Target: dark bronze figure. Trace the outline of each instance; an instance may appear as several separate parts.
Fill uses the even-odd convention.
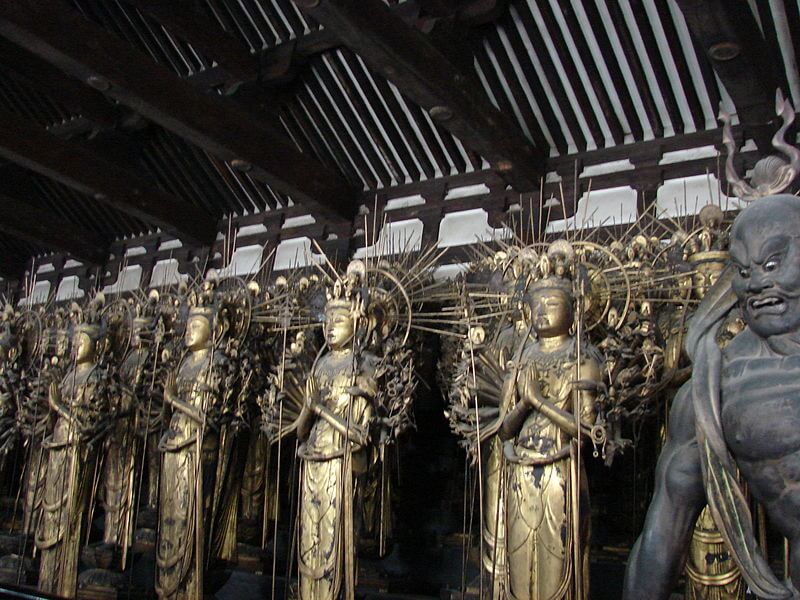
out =
[[[680,389],[672,409],[669,436],[658,463],[655,494],[646,518],[645,529],[635,546],[628,565],[623,599],[629,600],[669,598],[696,519],[706,502],[749,586],[760,599],[800,598],[800,513],[796,510],[800,499],[800,407],[796,398],[800,365],[800,199],[786,194],[762,198],[738,215],[731,233],[731,265],[706,296],[691,323],[687,338],[687,350],[694,361],[693,378]],[[737,468],[748,485],[752,496],[763,505],[772,524],[789,540],[791,581],[781,582],[770,569],[756,543],[748,505],[737,481]],[[721,326],[738,303],[747,326],[744,331],[721,349],[717,337]]]

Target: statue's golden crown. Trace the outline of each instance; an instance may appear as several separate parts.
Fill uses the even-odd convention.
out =
[[[189,316],[199,315],[212,319],[218,310],[218,303],[217,290],[218,280],[216,271],[211,271],[202,285],[200,289],[191,293],[189,299]]]
[[[337,309],[344,309],[353,310],[358,308],[363,302],[362,294],[366,277],[366,266],[364,262],[360,260],[353,260],[348,266],[347,270],[344,276],[336,280],[333,285],[327,292],[327,299],[326,310]]]
[[[83,310],[77,303],[73,302],[70,307],[70,316],[75,324],[74,331],[77,333],[84,333],[94,340],[99,339],[104,334],[103,319],[103,311],[106,303],[105,296],[102,292],[98,292],[89,302]]]
[[[688,236],[684,243],[684,254],[688,263],[695,264],[709,262],[725,262],[729,258],[727,232],[723,224],[724,213],[717,205],[709,204],[702,208],[699,215],[701,227]]]
[[[576,255],[575,250],[571,243],[563,239],[552,242],[548,247],[546,253],[539,257],[530,275],[531,277],[528,287],[529,292],[545,289],[559,289],[572,294],[576,268]]]

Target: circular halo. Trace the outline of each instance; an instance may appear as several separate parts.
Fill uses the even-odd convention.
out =
[[[624,303],[617,322],[613,328],[617,329],[624,323],[631,304],[632,297],[630,280],[626,269],[622,262],[606,248],[596,243],[585,241],[575,241],[572,245],[584,255],[584,259],[579,262],[587,269],[591,288],[588,294],[597,299],[597,306],[590,305],[588,311],[593,317],[586,323],[586,330],[590,331],[605,321],[614,300],[622,299],[619,294],[614,294],[609,274],[612,272],[619,275],[622,279],[624,290]],[[607,261],[605,266],[596,264],[585,259],[591,252],[596,252],[605,257]]]

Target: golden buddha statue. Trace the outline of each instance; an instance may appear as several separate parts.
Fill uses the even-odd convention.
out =
[[[576,296],[573,286],[576,269],[574,249],[567,241],[560,240],[552,244],[537,266],[538,276],[527,288],[526,297],[535,338],[531,337],[517,353],[507,377],[504,393],[511,396],[508,402],[513,408],[504,419],[500,431],[507,463],[506,492],[506,527],[507,595],[514,600],[584,599],[589,597],[588,562],[589,516],[588,490],[582,464],[577,464],[577,439],[580,433],[587,434],[594,425],[595,384],[602,381],[599,356],[573,330],[581,316],[575,312]]]
[[[45,437],[51,433],[54,422],[54,418],[50,411],[49,390],[53,382],[57,385],[61,383],[68,360],[71,342],[67,316],[64,309],[58,308],[45,318],[45,337],[44,360],[26,377],[24,387],[17,396],[17,429],[22,436],[25,460],[22,484],[23,508],[22,532],[27,535],[35,533],[41,512],[47,465],[47,451],[41,446]]]
[[[172,410],[171,420],[159,443],[162,456],[160,479],[159,523],[156,556],[156,591],[159,598],[192,599],[203,597],[203,579],[206,568],[217,561],[230,561],[236,557],[235,520],[238,487],[232,484],[238,472],[227,463],[234,440],[227,427],[230,405],[229,391],[225,377],[228,360],[223,343],[230,326],[216,291],[216,281],[205,281],[199,293],[192,294],[185,334],[186,353],[176,372],[168,377],[164,391],[164,401]]]
[[[68,598],[76,595],[79,557],[92,493],[92,485],[99,445],[104,429],[104,417],[110,410],[103,389],[105,374],[98,367],[98,344],[103,334],[99,319],[102,297],[98,297],[90,306],[89,313],[95,319],[78,324],[73,335],[74,365],[64,377],[60,385],[54,382],[50,384],[48,397],[51,408],[57,418],[52,434],[44,439],[41,446],[48,453],[40,519],[37,528],[35,542],[40,553],[39,590]]]
[[[506,553],[505,536],[506,532],[503,442],[496,434],[497,427],[491,427],[481,438],[488,439],[485,450],[482,454],[483,492],[482,532],[483,540],[482,567],[486,577],[485,583],[491,586],[492,598],[506,598]],[[527,340],[530,334],[530,321],[524,317],[530,313],[521,305],[510,311],[508,319],[483,351],[495,354],[491,357],[504,372],[508,362],[514,358],[516,352]],[[513,303],[520,282],[524,280],[526,263],[535,262],[535,253],[531,250],[522,250],[513,256],[504,278],[507,292],[506,302]],[[501,404],[497,420],[498,427],[510,408],[506,404]]]
[[[116,416],[115,424],[108,441],[103,463],[103,497],[104,519],[103,542],[121,549],[121,569],[125,568],[127,552],[133,541],[133,521],[135,505],[134,492],[135,466],[137,455],[135,428],[135,404],[149,384],[147,373],[149,349],[144,338],[144,332],[152,325],[150,317],[140,313],[132,320],[131,347],[122,361],[120,372],[122,384],[118,397],[112,399]]]
[[[343,588],[347,599],[354,598],[356,569],[355,561],[356,521],[356,480],[366,473],[370,460],[369,426],[373,411],[371,400],[377,393],[375,370],[377,360],[374,355],[360,350],[357,338],[360,326],[364,325],[361,297],[357,294],[358,276],[350,271],[345,279],[336,281],[325,308],[324,335],[328,350],[318,358],[307,381],[304,407],[298,421],[298,436],[303,442],[298,451],[302,466],[299,513],[299,599],[304,600],[336,600]]]

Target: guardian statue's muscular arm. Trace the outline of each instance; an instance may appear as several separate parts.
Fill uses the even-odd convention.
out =
[[[654,495],[648,510],[643,532],[637,541],[630,555],[625,578],[623,600],[665,600],[669,598],[680,572],[683,557],[691,539],[694,524],[706,502],[695,430],[695,415],[692,401],[691,380],[682,386],[675,398],[670,414],[668,438],[657,463]],[[671,515],[667,520],[663,515]]]

